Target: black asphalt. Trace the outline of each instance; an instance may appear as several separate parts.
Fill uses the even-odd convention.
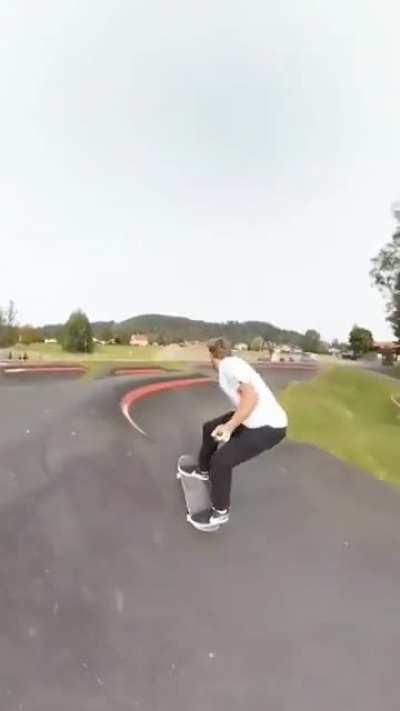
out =
[[[137,404],[131,414],[149,434],[148,439],[135,432],[119,412],[119,398],[133,385],[130,378],[24,387],[5,386],[0,392],[0,562],[1,578],[0,711],[199,711],[204,709],[290,711],[398,711],[398,661],[400,650],[400,522],[400,493],[310,447],[288,442],[235,472],[231,523],[217,534],[199,534],[185,522],[182,494],[174,477],[176,459],[181,452],[197,450],[201,422],[227,407],[215,384],[162,393]],[[271,373],[274,386],[282,385]]]
[[[78,380],[84,375],[84,371],[80,372],[79,371],[61,372],[54,371],[42,372],[35,372],[33,369],[23,373],[11,373],[0,372],[0,386],[20,386],[33,385],[37,386],[41,384],[52,383],[61,383],[72,380]]]

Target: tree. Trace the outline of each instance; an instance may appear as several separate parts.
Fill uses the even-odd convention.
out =
[[[341,352],[344,352],[348,350],[348,343],[343,343],[336,338],[332,341],[331,346],[331,348]]]
[[[37,343],[44,342],[45,338],[42,328],[37,328],[35,329],[36,337],[36,341]]]
[[[367,329],[355,325],[352,330],[349,337],[349,342],[355,356],[358,357],[367,353],[371,351],[373,347],[374,343],[372,333]]]
[[[172,341],[172,338],[167,334],[169,333],[160,333],[158,337],[158,344],[161,346],[165,346],[169,345]]]
[[[7,326],[12,328],[16,326],[17,312],[14,301],[10,299],[7,311]]]
[[[260,336],[256,336],[251,340],[250,345],[250,350],[255,351],[260,351],[263,349],[264,343],[264,339]]]
[[[17,340],[18,336],[16,324],[17,313],[14,302],[10,301],[6,311],[0,308],[0,346],[5,347],[15,344]]]
[[[72,313],[65,325],[63,330],[62,341],[62,345],[64,350],[71,352],[91,353],[94,349],[94,345],[91,325],[86,315],[83,311],[79,310]]]
[[[115,343],[121,345],[128,345],[130,344],[130,340],[132,333],[130,330],[124,329],[118,329],[115,334]]]
[[[3,309],[0,306],[0,347],[7,345],[5,341],[5,318]]]
[[[45,330],[40,330],[42,331],[44,340],[47,338],[55,338],[60,345],[62,346],[63,342],[64,326],[57,326],[54,330],[52,334],[50,336],[46,335]]]
[[[266,351],[267,351],[269,355],[269,359],[271,360],[275,350],[275,346],[273,342],[269,340],[268,340],[264,343],[264,347]]]
[[[33,343],[36,343],[43,340],[43,335],[39,329],[35,328],[30,324],[26,324],[18,329],[18,339],[21,343],[25,345],[29,345]]]
[[[317,351],[321,354],[325,354],[325,355],[329,354],[329,349],[330,347],[328,342],[322,341],[320,343],[319,351]]]
[[[103,328],[100,335],[100,340],[105,341],[106,343],[113,340],[114,338],[114,333],[112,328],[108,325]]]
[[[7,326],[8,344],[12,345],[16,343],[18,339],[17,318],[17,312],[14,301],[10,300],[8,305],[6,317],[7,322]]]
[[[372,261],[372,268],[370,274],[374,284],[381,292],[385,298],[388,315],[387,319],[391,325],[393,331],[396,338],[400,340],[400,231],[396,231],[390,242],[386,244]]]
[[[303,351],[308,352],[319,353],[321,349],[321,341],[320,334],[315,330],[311,329],[306,331],[303,341]]]
[[[399,272],[393,291],[389,310],[389,314],[387,318],[388,321],[391,325],[394,334],[396,338],[400,341],[400,272]]]

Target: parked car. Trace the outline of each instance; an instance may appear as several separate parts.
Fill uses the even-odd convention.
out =
[[[319,360],[319,358],[318,354],[304,352],[301,357],[301,362],[305,363],[310,362],[315,362]]]
[[[347,360],[353,360],[353,361],[357,360],[357,356],[351,351],[344,351],[346,352],[342,352],[341,357],[342,359]]]

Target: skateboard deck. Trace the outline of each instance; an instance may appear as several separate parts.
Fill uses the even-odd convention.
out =
[[[190,455],[181,455],[177,464],[177,478],[181,483],[187,510],[187,517],[198,512],[211,508],[211,502],[209,488],[209,482],[185,475],[181,468],[183,464],[195,464],[194,458]],[[212,532],[218,530],[220,526],[217,524],[211,528],[206,530]]]

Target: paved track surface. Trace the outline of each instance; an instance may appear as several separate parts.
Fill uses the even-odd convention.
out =
[[[125,378],[21,387],[4,386],[0,392],[2,426],[0,432],[0,549],[1,582],[0,711],[201,711],[205,709],[291,711],[399,711],[398,659],[400,652],[399,590],[400,586],[400,498],[398,492],[310,447],[287,443],[236,471],[231,523],[217,534],[200,534],[186,524],[182,495],[174,479],[176,458],[184,451],[196,451],[201,421],[225,409],[226,403],[214,385],[161,393],[137,404],[132,415],[149,434],[147,439],[134,431],[120,413],[119,400],[135,381]],[[270,375],[273,386],[284,384]]]
[[[49,383],[64,383],[65,381],[78,380],[84,375],[84,371],[56,372],[36,372],[33,370],[22,373],[11,373],[0,372],[0,386],[24,386],[31,385],[36,386]]]

